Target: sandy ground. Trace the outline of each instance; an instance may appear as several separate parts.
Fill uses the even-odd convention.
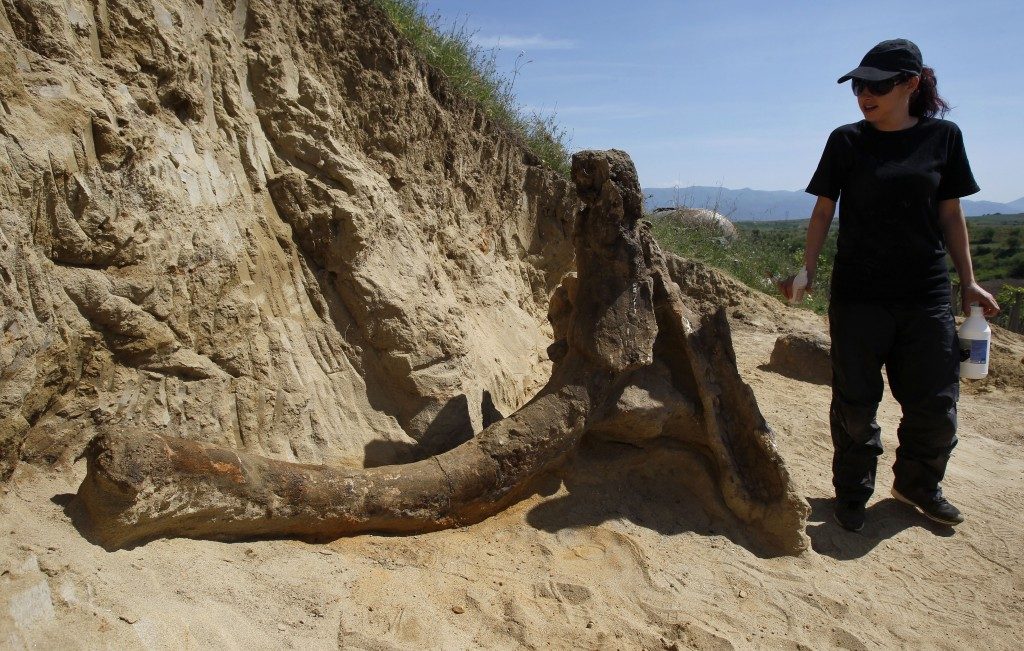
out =
[[[734,334],[740,370],[754,390],[797,484],[813,508],[807,530],[814,548],[798,558],[761,558],[720,504],[694,502],[709,479],[690,462],[685,451],[641,452],[626,446],[592,443],[539,493],[498,516],[469,528],[408,537],[365,536],[318,545],[286,540],[228,544],[180,539],[156,541],[130,550],[108,552],[85,541],[61,508],[84,475],[84,465],[54,473],[22,466],[0,504],[0,648],[349,648],[358,649],[485,648],[718,649],[741,648],[1018,648],[1024,621],[1024,392],[1000,390],[965,393],[960,404],[960,442],[947,475],[946,492],[964,511],[968,522],[954,530],[934,525],[888,496],[899,411],[888,393],[879,413],[887,448],[863,533],[843,532],[831,519],[827,387],[792,380],[763,369],[777,335],[740,325]]]

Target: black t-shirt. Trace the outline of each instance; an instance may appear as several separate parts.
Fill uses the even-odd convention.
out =
[[[865,120],[837,128],[831,133],[816,171],[805,191],[839,201],[839,237],[831,288],[833,300],[879,303],[936,304],[948,302],[950,292],[943,237],[938,218],[939,201],[966,196],[980,191],[970,169],[960,130],[952,121],[921,117],[913,127],[898,131],[879,131]]]

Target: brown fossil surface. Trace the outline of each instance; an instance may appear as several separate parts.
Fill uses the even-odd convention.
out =
[[[647,447],[669,441],[690,446],[709,462],[726,504],[770,553],[797,553],[807,547],[803,526],[808,506],[795,492],[751,391],[740,379],[723,310],[700,319],[688,309],[641,215],[641,193],[633,163],[623,151],[584,151],[573,156],[573,179],[584,206],[577,218],[573,236],[578,273],[567,276],[551,301],[550,317],[557,341],[548,350],[554,365],[549,383],[523,407],[454,449],[414,463],[363,469],[293,463],[135,428],[114,429],[95,440],[87,451],[88,472],[72,506],[86,535],[107,547],[125,547],[160,535],[231,539],[267,536],[333,537],[361,532],[418,532],[473,523],[491,515],[529,491],[535,478],[558,465],[587,433]]]

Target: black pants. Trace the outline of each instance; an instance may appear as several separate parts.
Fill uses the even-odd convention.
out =
[[[891,392],[902,408],[902,418],[897,431],[899,442],[894,467],[894,488],[912,499],[926,499],[941,494],[940,486],[950,454],[957,443],[956,403],[959,397],[959,352],[955,325],[950,306],[912,307],[833,302],[829,307],[833,385],[830,421],[834,449],[833,482],[838,500],[867,502],[874,488],[878,456],[882,453],[881,431],[876,421],[876,413],[883,391],[881,368],[885,366]]]

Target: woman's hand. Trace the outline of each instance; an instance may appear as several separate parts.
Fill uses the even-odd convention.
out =
[[[965,315],[970,315],[970,307],[972,303],[978,303],[983,309],[983,313],[985,317],[990,317],[994,316],[1000,312],[1000,308],[994,297],[975,282],[972,282],[962,287],[962,308]]]
[[[796,277],[796,273],[776,282],[776,286],[786,299],[786,302],[791,302],[793,298],[793,283]],[[814,272],[809,270],[808,273],[808,281],[807,285],[804,289],[804,293],[813,293]]]

